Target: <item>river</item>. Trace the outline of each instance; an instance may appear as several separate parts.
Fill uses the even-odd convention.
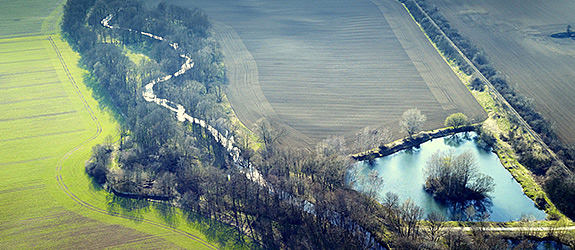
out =
[[[505,221],[519,220],[524,215],[539,220],[545,219],[546,213],[536,208],[533,201],[523,194],[522,188],[501,163],[497,155],[478,146],[473,139],[477,134],[471,133],[460,133],[455,135],[437,139],[423,143],[418,149],[404,150],[388,156],[376,159],[372,165],[366,162],[360,162],[355,166],[359,171],[359,176],[367,176],[374,168],[384,180],[384,185],[377,191],[381,198],[385,193],[390,192],[397,193],[401,201],[411,199],[427,213],[434,211],[444,214],[450,220],[466,220],[468,216],[465,210],[470,213],[475,214],[474,220],[478,220],[482,217],[488,215],[487,220],[500,222]],[[491,198],[481,201],[464,204],[446,204],[438,202],[428,193],[424,191],[423,186],[425,178],[424,173],[426,162],[430,156],[438,150],[453,150],[456,156],[468,150],[475,156],[479,172],[486,174],[494,178],[495,190],[490,194]],[[362,190],[362,183],[358,182],[353,187],[358,190]],[[467,208],[473,203],[473,211]]]

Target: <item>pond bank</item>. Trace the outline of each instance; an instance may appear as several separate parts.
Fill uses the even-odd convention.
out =
[[[473,125],[460,127],[458,128],[445,128],[436,130],[421,132],[417,134],[412,137],[406,137],[387,144],[376,149],[371,150],[364,152],[352,155],[351,157],[355,160],[360,161],[368,160],[372,160],[376,158],[384,157],[406,149],[419,146],[421,144],[430,140],[447,136],[462,132],[467,132],[476,131],[480,128],[481,124],[475,124]]]

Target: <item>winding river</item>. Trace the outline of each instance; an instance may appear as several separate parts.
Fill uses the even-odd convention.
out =
[[[100,22],[105,27],[111,29],[120,29],[127,30],[131,32],[136,32],[144,36],[160,41],[168,42],[173,49],[178,52],[181,58],[186,60],[181,66],[180,70],[172,74],[157,78],[145,85],[142,95],[147,102],[153,102],[175,113],[178,120],[182,122],[187,121],[193,124],[196,124],[206,129],[211,133],[215,140],[221,144],[228,152],[232,158],[235,165],[243,171],[249,179],[268,189],[270,192],[274,190],[265,180],[255,167],[252,166],[251,162],[244,160],[240,155],[240,149],[234,146],[234,138],[226,136],[230,133],[226,131],[225,135],[220,132],[204,120],[193,117],[186,113],[185,109],[182,105],[169,100],[160,98],[155,95],[153,89],[155,85],[183,75],[195,66],[193,60],[179,49],[178,43],[166,40],[162,37],[146,32],[111,25],[110,22],[115,15],[110,14]]]
[[[191,116],[185,112],[185,108],[180,104],[164,99],[158,97],[154,94],[153,87],[157,84],[179,76],[185,73],[194,66],[193,60],[183,52],[178,55],[186,61],[181,66],[180,70],[172,74],[157,78],[146,85],[142,94],[144,98],[147,102],[153,102],[175,113],[178,120],[182,122],[187,121],[193,124],[196,124],[208,130],[216,140],[226,149],[233,160],[236,167],[250,180],[256,183],[261,187],[271,193],[277,193],[281,199],[299,207],[304,211],[311,214],[322,217],[329,216],[331,223],[349,230],[362,232],[366,246],[370,246],[371,249],[384,249],[373,238],[370,232],[364,229],[359,225],[349,219],[341,220],[339,214],[327,211],[325,215],[316,215],[314,203],[295,197],[284,191],[276,189],[264,179],[260,172],[248,161],[242,158],[240,154],[241,150],[233,145],[234,141],[233,137],[227,137],[205,121]],[[162,37],[146,32],[111,25],[110,22],[115,15],[110,14],[100,22],[104,27],[112,29],[121,29],[139,33],[142,35],[161,41],[168,42],[174,50],[181,52],[177,43],[167,40]]]

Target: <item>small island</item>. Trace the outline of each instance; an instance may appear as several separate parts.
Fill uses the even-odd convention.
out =
[[[460,155],[454,155],[452,151],[438,151],[432,155],[427,162],[425,171],[426,177],[424,188],[427,192],[431,193],[435,199],[445,202],[461,202],[469,200],[478,200],[488,198],[488,194],[494,190],[494,182],[492,177],[478,172],[476,161],[471,153],[467,151]]]

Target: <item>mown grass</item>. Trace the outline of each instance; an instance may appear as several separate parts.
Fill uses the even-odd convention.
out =
[[[204,240],[215,242],[202,233],[200,225],[188,223],[180,210],[162,208],[150,203],[144,206],[119,206],[113,196],[94,185],[84,172],[84,166],[91,154],[91,147],[107,140],[117,140],[118,124],[108,112],[94,99],[92,91],[82,81],[85,71],[77,67],[79,57],[61,38],[54,29],[61,12],[61,6],[56,8],[61,1],[20,1],[11,0],[3,3],[0,11],[0,43],[0,145],[0,231],[0,249],[42,248],[46,249],[93,248],[178,249],[182,248],[201,249],[205,247],[197,241],[185,236],[182,232],[193,234]],[[52,38],[76,86],[71,81],[53,45],[46,39],[49,34]],[[111,216],[109,211],[135,216],[129,219]],[[69,194],[86,203],[80,205]],[[13,19],[28,20],[17,24]],[[181,230],[181,232],[174,231],[171,227]],[[61,175],[62,183],[56,179]],[[93,112],[94,122],[89,109]]]

